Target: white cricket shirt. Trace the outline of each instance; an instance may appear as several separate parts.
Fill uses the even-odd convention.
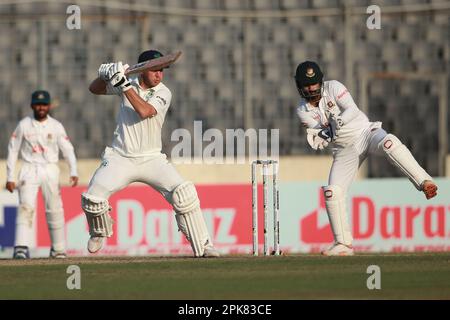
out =
[[[140,87],[137,76],[130,79],[131,84],[140,97],[156,109],[157,113],[154,117],[142,119],[132,106],[128,99],[122,93],[121,98],[122,99],[119,113],[117,117],[117,126],[114,133],[113,141],[111,146],[120,154],[127,157],[148,157],[157,156],[161,154],[162,143],[161,138],[161,132],[165,117],[171,102],[172,95],[170,91],[162,82],[150,89],[144,89]],[[111,94],[108,90],[106,94]]]
[[[328,126],[332,114],[341,116],[344,124],[339,131],[339,135],[334,141],[335,145],[339,145],[343,146],[354,143],[371,125],[368,118],[356,105],[351,95],[346,87],[341,83],[335,80],[324,81],[322,97],[317,108],[315,107],[302,98],[297,108],[297,113],[303,125],[307,128],[324,128]]]
[[[9,141],[8,147],[7,168],[7,179],[12,182],[15,181],[14,171],[19,152],[21,157],[24,162],[35,164],[40,164],[44,165],[50,163],[57,163],[59,159],[59,151],[60,149],[64,157],[69,162],[71,176],[77,176],[77,168],[76,159],[73,146],[70,141],[63,126],[60,122],[48,115],[46,120],[42,122],[36,120],[31,116],[22,119],[18,124]]]

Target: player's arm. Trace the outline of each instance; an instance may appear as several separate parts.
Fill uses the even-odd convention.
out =
[[[297,110],[297,114],[303,127],[307,128],[311,128],[316,129],[321,128],[321,125],[319,121],[312,116],[311,112],[308,112],[304,110],[302,110],[302,107],[298,107]]]
[[[101,64],[98,70],[98,77],[92,81],[92,82],[89,87],[89,91],[94,94],[99,95],[114,94],[117,92],[109,92],[111,88],[107,88],[109,87],[108,82],[108,77],[112,68],[111,67],[115,64],[111,63],[104,63],[106,64]]]
[[[59,124],[58,129],[57,139],[58,147],[61,151],[66,161],[68,162],[70,170],[70,182],[72,186],[76,186],[78,182],[77,163],[73,145],[72,144],[69,139],[63,126]]]
[[[107,86],[111,86],[114,90],[118,90],[118,94],[123,94],[128,100],[134,109],[139,115],[143,119],[155,116],[157,113],[157,109],[150,103],[141,98],[135,90],[131,90],[132,88],[131,83],[125,75],[125,65],[124,67],[120,61],[115,63],[108,69],[106,77],[109,79]]]
[[[124,92],[125,97],[127,98],[134,109],[139,115],[142,119],[143,119],[155,116],[157,113],[157,109],[151,104],[142,99],[135,90],[128,90]]]
[[[333,86],[331,91],[334,96],[336,102],[338,106],[342,111],[340,115],[339,114],[336,120],[340,122],[339,125],[341,126],[351,121],[358,116],[361,111],[359,109],[355,103],[350,93],[346,87],[341,83],[337,81],[333,81],[331,86]]]
[[[94,94],[99,95],[105,95],[106,93],[106,89],[107,85],[106,81],[105,81],[99,77],[98,77],[94,80],[93,80],[89,87],[89,91]]]
[[[125,95],[132,104],[133,107],[139,114],[142,118],[152,117],[159,113],[164,113],[170,105],[172,95],[170,91],[166,89],[161,89],[156,91],[150,99],[146,101],[141,98],[134,90],[129,90],[124,93]],[[131,99],[130,98],[134,100],[134,105]]]
[[[7,176],[6,189],[11,192],[13,192],[16,186],[15,183],[15,167],[18,157],[18,153],[19,153],[23,138],[23,133],[20,122],[11,136],[8,145],[7,168]]]
[[[315,150],[319,149],[321,150],[327,147],[332,140],[332,136],[331,131],[329,127],[323,128],[320,122],[312,116],[311,112],[307,112],[300,107],[297,110],[297,114],[303,126],[305,127],[307,135],[307,141],[311,148]]]

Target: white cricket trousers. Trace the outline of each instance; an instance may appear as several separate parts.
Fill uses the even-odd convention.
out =
[[[111,195],[127,186],[133,182],[142,182],[152,187],[163,195],[168,202],[172,204],[172,191],[179,185],[185,181],[168,161],[165,154],[161,154],[156,157],[149,157],[129,158],[121,155],[111,148],[107,146],[102,158],[102,163],[95,173],[90,182],[87,194],[107,200]]]
[[[336,185],[340,186],[345,194],[354,179],[359,168],[366,158],[370,155],[378,155],[386,158],[386,165],[391,165],[387,159],[387,155],[380,143],[387,135],[386,131],[380,127],[371,127],[362,134],[355,144],[347,147],[336,147],[333,151],[333,162],[329,176],[329,185]],[[408,156],[397,160],[410,163],[413,169],[410,173],[414,178],[416,187],[418,183],[431,178],[419,165],[408,151]],[[395,166],[399,167],[397,163]]]
[[[20,171],[18,184],[19,198],[19,208],[16,223],[16,246],[31,246],[34,242],[32,238],[33,232],[33,224],[36,218],[36,203],[38,190],[41,188],[45,204],[46,218],[52,246],[55,251],[65,251],[64,214],[63,207],[60,193],[59,180],[60,169],[56,163],[40,164],[24,163]]]
[[[339,185],[345,194],[348,190],[348,189],[355,177],[359,168],[362,164],[369,154],[374,154],[383,155],[384,151],[379,149],[379,144],[387,134],[386,131],[381,128],[373,128],[364,132],[360,137],[355,144],[345,147],[338,146],[333,149],[333,161],[329,176],[328,185]]]

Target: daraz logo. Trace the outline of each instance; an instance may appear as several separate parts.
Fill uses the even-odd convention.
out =
[[[348,217],[352,231],[353,236],[355,240],[369,240],[373,237],[379,237],[386,240],[390,239],[411,240],[415,238],[432,239],[450,239],[450,205],[412,205],[407,203],[383,205],[382,203],[378,203],[372,198],[365,196],[354,196],[348,203]],[[318,190],[319,195],[318,208],[306,215],[300,222],[300,239],[303,243],[316,244],[328,243],[333,242],[333,238],[326,211],[325,202],[322,189]]]
[[[308,214],[305,218],[301,220],[300,233],[301,241],[305,243],[329,243],[333,242],[333,237],[331,228],[328,222],[328,217],[326,211],[324,196],[322,190],[323,189],[319,189],[319,207],[315,210]]]

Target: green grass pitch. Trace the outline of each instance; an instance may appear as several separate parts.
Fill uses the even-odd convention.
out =
[[[317,255],[292,255],[273,257],[228,256],[214,259],[197,259],[185,257],[97,257],[69,258],[65,260],[35,259],[26,261],[0,260],[0,299],[175,299],[180,300],[189,299],[200,300],[223,299],[254,299],[258,300],[273,299],[417,299],[450,299],[450,253],[415,253],[413,254],[362,254],[351,257],[324,257]],[[369,265],[378,265],[381,270],[381,290],[369,290],[366,285],[368,279],[371,275],[366,272]],[[78,265],[81,271],[81,290],[68,290],[66,283],[71,275],[66,272],[69,265]]]

